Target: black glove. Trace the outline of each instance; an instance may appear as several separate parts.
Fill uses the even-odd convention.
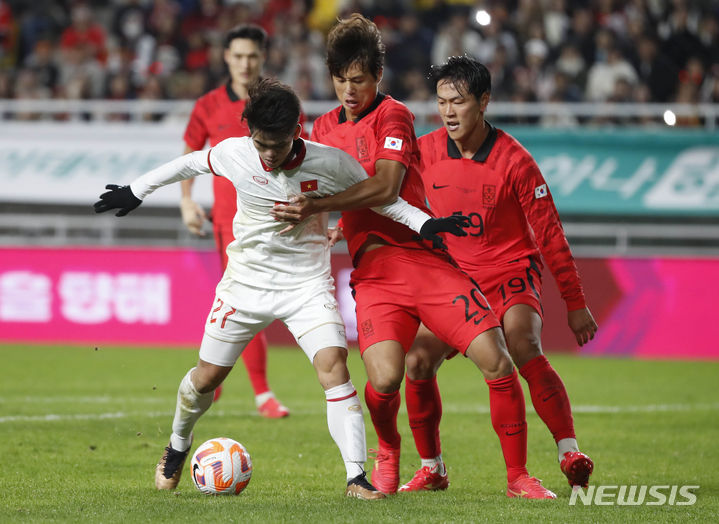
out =
[[[456,236],[468,236],[464,228],[470,227],[470,221],[469,217],[462,215],[453,215],[446,217],[428,219],[421,227],[420,232],[420,236],[425,239],[430,240],[434,249],[442,249],[446,250],[447,248],[443,240],[437,233],[443,232],[450,233]]]
[[[119,208],[119,210],[116,214],[118,217],[127,215],[131,211],[138,207],[143,202],[133,194],[129,185],[121,186],[110,184],[105,186],[105,189],[111,190],[100,195],[100,200],[95,203],[93,207],[96,213],[100,213]]]

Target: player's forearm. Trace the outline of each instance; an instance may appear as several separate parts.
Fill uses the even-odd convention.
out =
[[[400,197],[393,203],[378,207],[373,207],[372,210],[395,221],[407,226],[411,229],[419,233],[422,225],[432,217],[423,211],[409,204]]]
[[[393,188],[385,183],[381,180],[372,177],[351,186],[347,189],[337,194],[326,197],[315,199],[314,203],[318,212],[341,211],[366,208],[371,208],[390,204],[396,200],[397,196]]]
[[[142,175],[130,184],[132,192],[136,197],[142,200],[158,188],[178,181],[191,179],[193,177],[210,172],[206,157],[206,152],[198,151],[177,158],[150,171]]]

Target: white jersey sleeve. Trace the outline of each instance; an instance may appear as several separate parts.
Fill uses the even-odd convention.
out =
[[[207,159],[208,154],[207,151],[196,151],[177,158],[158,167],[142,175],[130,184],[131,191],[138,199],[143,200],[150,194],[158,188],[172,183],[210,172],[210,170]]]
[[[399,196],[393,203],[371,208],[374,212],[387,217],[408,227],[418,233],[422,225],[433,217],[423,211],[408,203]],[[341,188],[342,191],[353,185],[369,178],[366,172],[355,158],[341,150],[340,153],[341,172],[346,176],[343,179],[347,186]]]

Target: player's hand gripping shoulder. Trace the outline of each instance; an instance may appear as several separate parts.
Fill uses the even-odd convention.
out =
[[[100,200],[96,202],[93,207],[96,213],[100,213],[115,209],[120,209],[115,215],[119,217],[127,215],[131,211],[138,207],[143,201],[136,197],[133,193],[129,185],[121,186],[110,184],[105,186],[108,191],[100,195]]]
[[[450,215],[452,216],[437,218],[432,218],[423,223],[420,230],[420,236],[425,239],[431,241],[434,249],[441,249],[445,250],[448,248],[438,233],[450,233],[456,236],[467,236],[465,228],[469,227],[470,223],[469,217],[461,215]]]
[[[568,323],[570,328],[574,333],[577,341],[580,346],[586,344],[589,340],[593,339],[598,327],[598,326],[589,309],[585,307],[585,308],[568,312]]]

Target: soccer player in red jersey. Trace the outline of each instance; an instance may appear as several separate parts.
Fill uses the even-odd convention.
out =
[[[502,325],[510,354],[521,375],[527,380],[534,408],[551,432],[557,444],[561,469],[572,485],[586,486],[593,467],[592,460],[578,449],[569,399],[561,379],[542,352],[541,257],[549,266],[568,309],[568,323],[580,346],[594,337],[597,325],[587,307],[578,272],[547,184],[534,160],[517,140],[483,119],[490,97],[491,75],[484,65],[466,56],[450,58],[447,63],[432,70],[439,110],[444,126],[420,138],[421,172],[429,205],[434,214],[449,215],[456,213],[470,217],[469,237],[446,239],[449,253],[464,271],[476,281]],[[426,489],[436,475],[432,461],[439,453],[439,425],[441,405],[435,374],[442,360],[453,351],[431,334],[429,327],[420,329],[415,345],[417,359],[408,361],[406,399],[412,433],[423,442],[435,437],[435,446],[421,455],[423,467],[401,490],[409,491]]]
[[[364,397],[380,442],[371,481],[383,493],[396,493],[399,486],[400,437],[396,422],[400,401],[399,389],[405,372],[405,359],[421,321],[473,362],[481,370],[489,387],[492,424],[499,438],[507,468],[508,495],[532,498],[555,498],[526,469],[526,450],[527,442],[524,397],[498,322],[476,285],[443,254],[429,249],[411,230],[363,208],[358,194],[353,201],[339,194],[314,200],[299,195],[292,199],[289,206],[277,206],[277,217],[297,221],[315,212],[342,210],[342,227],[355,268],[350,279],[355,298],[360,351],[369,378]],[[365,188],[384,191],[391,200],[399,196],[416,207],[424,208],[424,191],[417,167],[419,152],[413,126],[413,116],[403,104],[378,91],[383,69],[384,49],[379,31],[375,24],[357,13],[335,25],[328,35],[327,62],[340,106],[318,118],[314,123],[311,140],[346,150],[359,161],[370,176]]]
[[[212,90],[197,100],[194,107],[184,135],[185,154],[202,149],[208,141],[211,147],[230,137],[249,136],[249,130],[242,118],[250,85],[259,79],[264,61],[267,38],[266,32],[257,25],[241,25],[229,31],[224,40],[225,47],[224,56],[231,79],[224,85]],[[242,352],[242,358],[255,394],[255,400],[259,414],[268,418],[281,418],[289,415],[289,410],[276,399],[268,384],[267,373],[267,343],[265,335],[261,331]],[[213,180],[214,201],[211,214],[215,239],[224,272],[228,262],[226,248],[234,240],[232,223],[236,210],[236,193],[231,183],[223,177],[215,176]],[[194,178],[182,182],[181,210],[184,223],[191,232],[199,235],[203,234],[202,227],[207,217],[202,207],[192,200],[191,193]],[[219,397],[221,387],[216,390],[215,398]]]

